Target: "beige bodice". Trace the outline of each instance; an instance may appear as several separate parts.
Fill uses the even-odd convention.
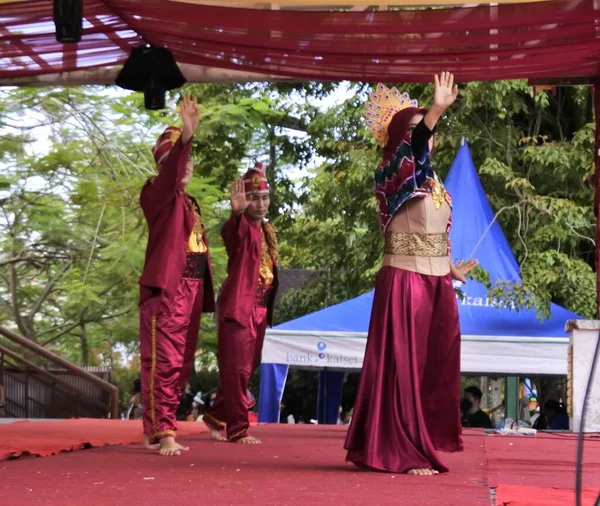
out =
[[[390,232],[416,234],[442,234],[446,232],[451,212],[451,208],[445,200],[437,210],[431,195],[424,197],[415,197],[406,202],[393,217],[386,229],[386,233]],[[447,275],[450,271],[449,256],[415,256],[392,254],[384,254],[383,266],[389,266],[423,274],[437,276]]]

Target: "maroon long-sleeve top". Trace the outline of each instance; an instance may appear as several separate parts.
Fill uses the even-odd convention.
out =
[[[232,319],[246,326],[250,320],[253,308],[256,303],[259,286],[259,277],[262,249],[262,240],[261,223],[249,221],[244,214],[237,215],[233,214],[223,226],[221,233],[228,255],[228,275],[222,286],[218,301],[218,311],[220,319]],[[268,313],[268,324],[272,326],[274,301],[278,286],[277,264],[273,258],[273,273],[274,277],[267,303]]]
[[[193,205],[197,202],[179,186],[186,172],[186,166],[192,144],[191,139],[184,147],[180,137],[174,145],[156,177],[146,183],[142,189],[140,199],[141,206],[149,228],[149,236],[143,272],[139,282],[141,286],[140,295],[140,304],[149,298],[155,289],[165,290],[169,293],[175,293],[185,270],[188,241],[194,225]],[[207,266],[204,284],[203,312],[215,312],[215,303],[212,272],[209,253],[207,250]],[[208,241],[204,232],[204,241],[208,247]]]

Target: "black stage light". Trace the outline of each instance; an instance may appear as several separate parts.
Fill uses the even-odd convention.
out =
[[[77,43],[81,41],[83,18],[83,0],[53,0],[53,14],[56,31],[56,40],[61,43]]]
[[[154,47],[146,44],[133,49],[130,56],[121,70],[116,80],[116,84],[125,89],[144,92],[145,108],[152,110],[157,110],[165,108],[165,95],[166,91],[180,87],[186,82],[171,52],[167,49]]]

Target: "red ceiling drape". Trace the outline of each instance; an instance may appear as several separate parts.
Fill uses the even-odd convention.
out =
[[[195,5],[159,0],[86,0],[84,4],[84,33],[82,42],[76,46],[58,44],[55,40],[51,1],[45,0],[0,5],[0,79],[123,64],[132,46],[145,42],[169,48],[178,62],[307,79],[376,81],[430,81],[432,73],[445,69],[453,71],[460,81],[517,78],[596,76],[599,71],[600,56],[599,11],[595,9],[593,0],[557,0],[541,3],[402,11],[365,12],[272,11]]]

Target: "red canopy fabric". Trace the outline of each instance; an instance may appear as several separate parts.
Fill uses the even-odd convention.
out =
[[[555,77],[588,77],[598,75],[600,68],[600,10],[596,10],[594,0],[555,0],[540,3],[375,12],[311,11],[281,11],[219,7],[152,0],[85,0],[84,5],[84,30],[82,42],[76,45],[61,45],[55,41],[51,2],[38,0],[0,5],[0,80],[123,64],[133,46],[145,42],[170,49],[178,62],[296,78],[322,80],[399,81],[403,82],[430,81],[432,73],[442,70],[453,71],[460,81]]]

